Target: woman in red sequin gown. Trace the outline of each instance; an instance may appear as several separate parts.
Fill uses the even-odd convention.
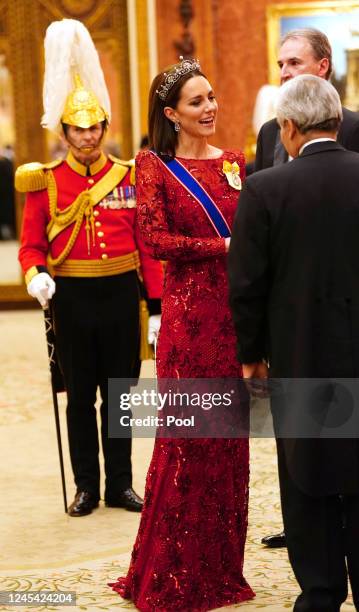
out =
[[[127,577],[111,585],[122,596],[133,601],[139,610],[146,612],[200,612],[251,599],[255,595],[243,577],[243,559],[247,525],[249,461],[248,439],[201,438],[195,439],[171,439],[157,438],[147,477],[143,511]],[[241,378],[241,369],[236,359],[236,340],[228,304],[228,287],[226,269],[226,256],[229,240],[217,236],[203,209],[175,179],[152,151],[144,151],[138,155],[136,162],[136,177],[139,220],[146,241],[158,258],[167,261],[161,325],[157,354],[157,372],[159,378]],[[208,144],[206,139],[214,130],[217,107],[210,85],[200,70],[196,68],[183,74],[169,90],[164,101],[157,95],[166,75],[160,74],[155,79],[150,92],[150,139],[154,150],[172,152],[211,195],[231,227],[239,192],[230,185],[223,171],[223,161],[237,162],[243,179],[245,162],[242,152],[222,151]],[[156,117],[171,130],[168,137],[159,131]],[[180,132],[172,131],[175,120],[180,124]]]

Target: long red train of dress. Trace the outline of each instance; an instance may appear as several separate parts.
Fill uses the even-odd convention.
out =
[[[138,609],[144,612],[201,612],[251,599],[255,595],[243,576],[243,555],[247,528],[249,461],[248,439],[171,439],[157,438],[146,482],[144,505],[128,574],[111,585],[121,596],[134,602]],[[235,335],[228,303],[228,290],[224,239],[217,236],[202,208],[172,176],[151,151],[139,153],[136,162],[136,177],[139,220],[145,240],[151,246],[156,257],[167,261],[162,309],[162,319],[157,354],[157,372],[159,378],[241,378],[241,369],[237,361]],[[231,227],[240,192],[230,186],[222,169],[224,160],[238,163],[242,180],[244,176],[245,160],[240,151],[224,151],[220,158],[203,160],[179,159],[211,195]]]

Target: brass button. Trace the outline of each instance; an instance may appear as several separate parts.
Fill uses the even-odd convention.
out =
[[[99,216],[99,214],[100,214],[98,210],[95,210],[93,213],[95,217]]]
[[[93,185],[95,181],[93,180],[95,179],[90,179],[92,178],[88,179],[88,183],[92,185]]]
[[[102,242],[101,241],[100,246],[101,248],[105,248],[106,247],[106,243]]]
[[[101,257],[103,260],[108,259],[108,255],[105,253],[101,255]]]
[[[100,227],[101,226],[101,222],[97,221],[96,220],[95,225],[96,227]]]
[[[100,236],[100,238],[104,236],[104,232],[103,231],[99,231],[97,234],[99,238]]]

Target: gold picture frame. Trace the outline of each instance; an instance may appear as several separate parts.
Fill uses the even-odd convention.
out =
[[[334,74],[332,79],[340,94],[343,102],[346,106],[355,110],[359,110],[359,83],[350,83],[350,79],[356,79],[355,70],[359,69],[359,0],[325,0],[321,1],[273,4],[267,7],[267,35],[269,84],[279,84],[279,72],[277,64],[277,52],[280,40],[289,30],[305,27],[313,27],[326,33],[332,45],[333,53]],[[353,63],[352,67],[348,70],[348,62]],[[349,49],[344,48],[348,42]],[[355,38],[358,42],[356,49]]]

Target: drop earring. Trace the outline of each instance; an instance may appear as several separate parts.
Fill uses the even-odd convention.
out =
[[[180,131],[181,127],[179,122],[177,121],[175,121],[174,124],[174,130],[178,133]]]

